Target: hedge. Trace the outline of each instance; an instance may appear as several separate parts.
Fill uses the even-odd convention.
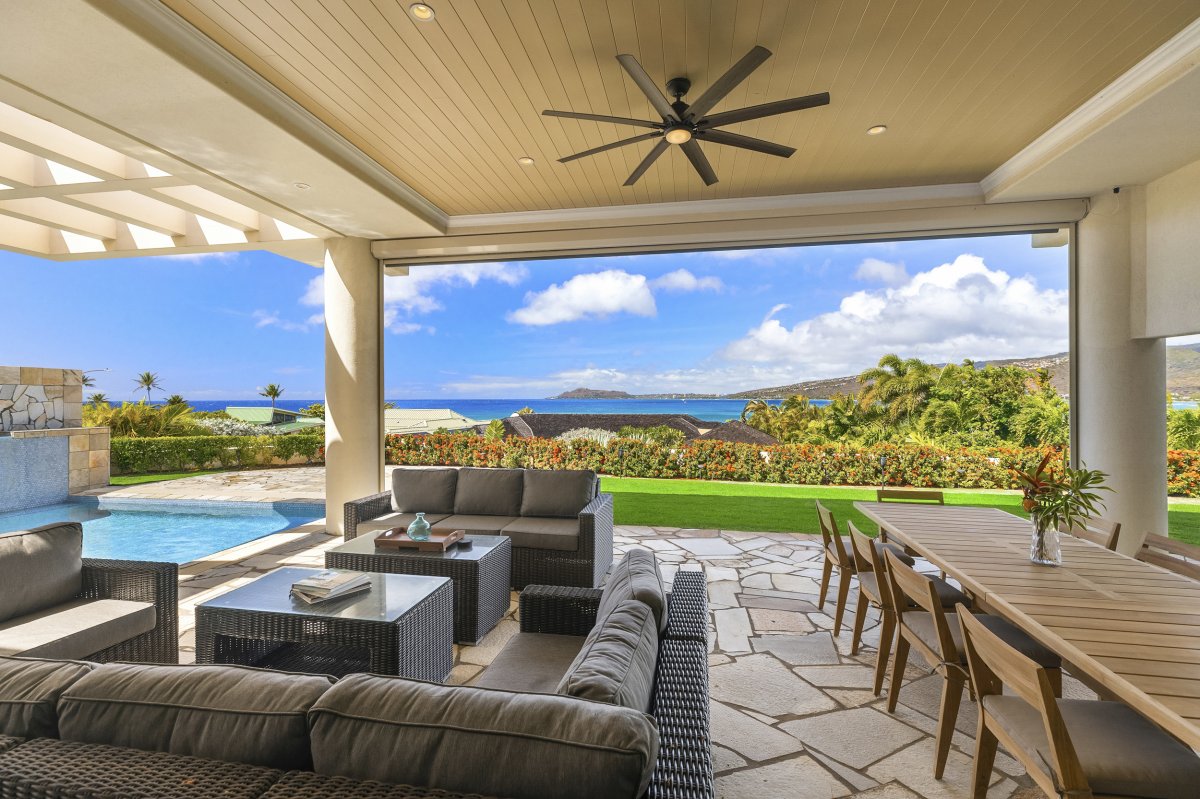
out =
[[[937,488],[1015,489],[1014,469],[1032,470],[1050,449],[1010,447],[942,449],[928,446],[882,444],[862,447],[838,444],[761,446],[717,441],[695,440],[680,448],[672,448],[653,443],[619,438],[605,444],[582,439],[566,442],[555,439],[516,438],[495,441],[468,434],[437,434],[425,436],[388,436],[386,446],[388,464],[494,466],[548,469],[589,469],[615,476],[706,479],[812,485],[876,486],[880,484]],[[1200,451],[1172,451],[1168,453],[1170,495],[1200,497]],[[886,464],[886,479],[882,479],[881,462]]]
[[[113,438],[111,442],[111,467],[114,474],[181,471],[220,467],[239,468],[288,462],[298,456],[304,457],[308,463],[323,462],[324,450],[324,437],[317,435],[292,434],[280,436],[210,436]]]

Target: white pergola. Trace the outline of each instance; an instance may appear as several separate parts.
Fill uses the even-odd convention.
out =
[[[383,278],[414,265],[1026,232],[1069,243],[1071,271],[1071,399],[1075,456],[1111,474],[1110,514],[1138,533],[1166,530],[1165,337],[1200,333],[1200,5],[1194,0],[1113,0],[1102,12],[1065,4],[899,2],[884,8],[859,0],[836,3],[641,0],[626,7],[590,0],[432,3],[436,17],[418,21],[405,3],[380,0],[122,0],[4,0],[0,14],[0,247],[58,260],[264,248],[326,269],[327,496],[331,530],[339,531],[341,503],[379,490],[382,482]],[[652,111],[616,68],[615,54],[636,51],[656,78],[684,74],[703,87],[756,43],[776,53],[728,102],[729,108],[829,89],[832,105],[784,118],[743,123],[737,131],[790,144],[800,151],[786,162],[739,151],[711,154],[721,182],[708,190],[670,153],[631,190],[620,185],[641,154],[629,147],[563,166],[555,158],[631,134],[611,124],[541,118],[543,107],[649,119]],[[884,122],[887,135],[867,138],[865,128]]]

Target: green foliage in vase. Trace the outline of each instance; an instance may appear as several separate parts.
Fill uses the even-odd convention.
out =
[[[1015,470],[1018,485],[1023,492],[1023,508],[1038,520],[1039,529],[1069,529],[1099,514],[1103,504],[1099,492],[1112,490],[1103,484],[1108,475],[1099,470],[1091,470],[1082,465],[1078,469],[1070,467],[1065,454],[1056,468],[1049,467],[1054,454],[1048,453],[1034,470],[1028,471]]]

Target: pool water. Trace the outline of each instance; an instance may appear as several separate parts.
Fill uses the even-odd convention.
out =
[[[321,503],[206,502],[202,501],[114,499],[77,496],[68,502],[0,515],[0,533],[30,528],[62,521],[80,521],[83,526],[84,556],[90,557],[186,563],[228,548],[323,517],[326,511]]]

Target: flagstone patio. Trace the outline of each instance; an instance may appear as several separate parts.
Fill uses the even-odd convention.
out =
[[[851,612],[839,638],[832,637],[832,602],[816,607],[822,552],[818,536],[659,527],[619,526],[615,545],[620,552],[636,545],[654,550],[669,582],[678,570],[704,571],[708,580],[711,610],[710,647],[713,750],[718,797],[787,797],[791,799],[914,799],[963,799],[968,796],[975,717],[974,704],[964,700],[945,779],[932,778],[933,746],[941,679],[916,658],[909,665],[896,714],[890,716],[871,688],[878,629],[874,611],[866,621],[865,646],[856,657],[849,654]],[[181,661],[194,659],[194,605],[284,565],[323,566],[324,551],[341,541],[325,532],[323,520],[236,547],[181,568]],[[321,470],[301,468],[212,475],[112,491],[118,496],[275,500],[320,497]],[[456,646],[451,683],[471,683],[517,630],[515,593],[508,616],[477,646]],[[1018,763],[1000,753],[989,799],[1034,799],[1042,796]],[[1069,696],[1094,697],[1084,686],[1067,676],[1065,690]]]

